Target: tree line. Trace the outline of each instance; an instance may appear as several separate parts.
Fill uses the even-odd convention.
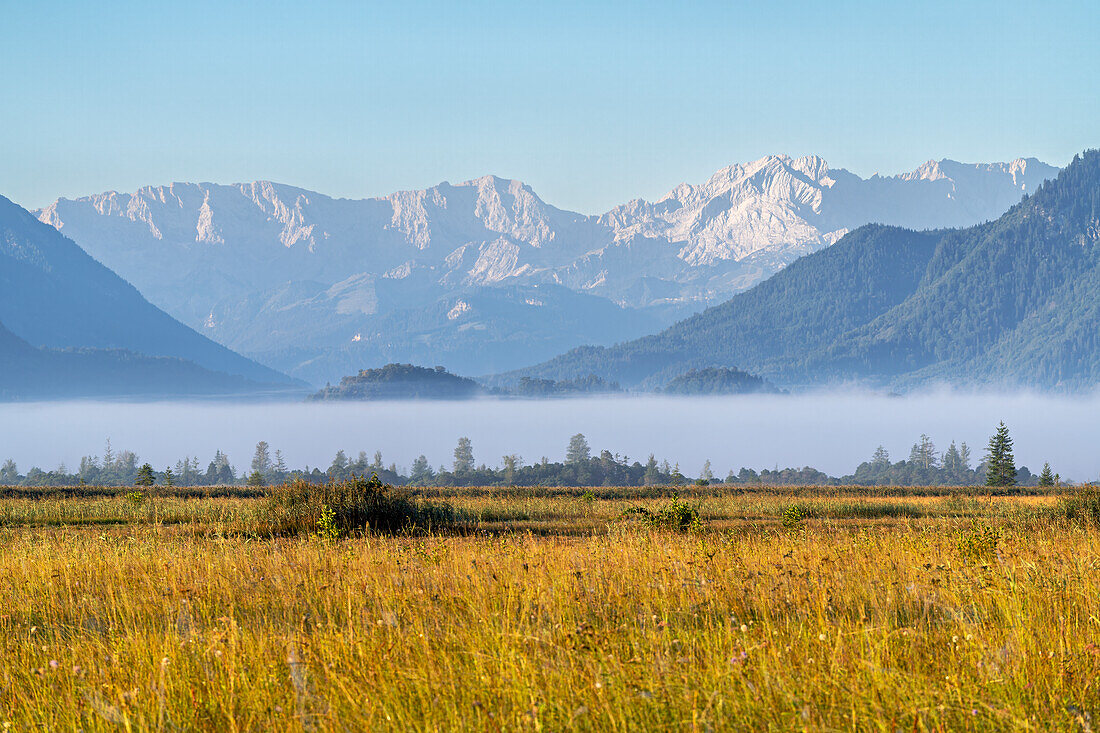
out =
[[[495,467],[476,462],[472,441],[467,436],[458,439],[450,466],[432,467],[425,455],[418,456],[407,470],[384,464],[380,450],[368,457],[365,451],[352,458],[339,449],[328,467],[289,468],[281,452],[262,440],[256,446],[248,468],[240,471],[219,449],[203,470],[198,457],[187,456],[159,471],[129,450],[115,451],[108,439],[102,456],[85,456],[74,473],[62,465],[52,472],[32,467],[24,476],[11,458],[0,465],[0,485],[56,486],[67,485],[168,485],[191,486],[238,485],[264,486],[296,479],[317,482],[376,474],[386,484],[414,486],[639,486],[701,484],[760,485],[925,485],[1054,486],[1062,481],[1047,463],[1037,476],[1025,466],[1016,467],[1008,428],[1002,421],[992,435],[983,457],[973,467],[970,446],[953,442],[942,454],[927,435],[921,435],[906,458],[893,463],[887,450],[881,446],[851,474],[835,477],[811,467],[729,471],[725,477],[715,474],[708,459],[696,476],[683,473],[678,465],[651,455],[642,460],[604,450],[594,455],[583,433],[571,436],[562,461],[551,461],[546,456],[529,463],[517,454],[505,455]]]

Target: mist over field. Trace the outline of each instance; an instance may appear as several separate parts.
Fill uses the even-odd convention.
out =
[[[256,441],[265,440],[281,451],[290,467],[327,467],[339,448],[350,454],[382,450],[384,463],[406,467],[422,452],[434,467],[451,465],[456,438],[466,435],[472,440],[476,462],[496,466],[505,454],[520,454],[526,463],[561,459],[571,434],[584,432],[595,456],[603,448],[644,462],[649,453],[678,464],[686,476],[696,477],[708,458],[717,477],[744,466],[756,469],[812,466],[835,476],[850,473],[882,443],[895,461],[904,459],[922,432],[930,435],[941,453],[952,441],[967,442],[977,463],[998,420],[1006,421],[1016,442],[1016,462],[1038,472],[1045,460],[1064,477],[1084,482],[1100,475],[1100,452],[1096,452],[1100,395],[1055,396],[1032,393],[1001,394],[942,391],[897,397],[861,392],[715,397],[608,397],[592,399],[334,403],[176,402],[136,403],[62,402],[0,404],[0,460],[13,457],[22,472],[34,466],[50,471],[62,462],[73,471],[84,454],[101,456],[107,437],[115,450],[129,449],[159,469],[189,455],[198,457],[203,468],[217,450],[225,451],[239,473],[248,467]]]

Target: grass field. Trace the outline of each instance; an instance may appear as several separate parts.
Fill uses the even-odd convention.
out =
[[[0,503],[0,725],[11,730],[358,730],[792,730],[1090,730],[1100,723],[1100,529],[1074,488],[1041,494],[988,496],[961,490],[789,489],[750,491],[708,487],[681,490],[692,519],[677,532],[646,521],[669,506],[671,492],[657,489],[430,489],[414,501],[450,504],[454,522],[444,527],[325,540],[311,533],[272,538],[265,530],[269,502],[261,496],[192,492],[134,495],[131,490],[5,491]]]

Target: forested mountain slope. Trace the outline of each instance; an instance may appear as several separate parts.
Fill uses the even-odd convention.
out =
[[[655,386],[688,369],[709,366],[736,366],[786,386],[822,385],[856,381],[880,385],[908,386],[937,381],[974,385],[1025,385],[1050,388],[1092,387],[1100,376],[1100,151],[1089,151],[998,220],[966,229],[921,233],[884,226],[865,226],[849,234],[833,246],[803,258],[759,286],[655,335],[607,348],[583,347],[516,374],[560,378],[592,373],[630,385]]]

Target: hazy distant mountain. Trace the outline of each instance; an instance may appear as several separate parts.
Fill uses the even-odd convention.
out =
[[[0,197],[0,321],[6,326],[0,334],[0,346],[9,357],[8,367],[22,369],[38,361],[53,375],[64,363],[73,384],[63,386],[67,394],[99,393],[97,380],[116,362],[121,371],[137,379],[139,370],[160,371],[162,393],[205,391],[217,385],[217,390],[257,388],[260,383],[288,385],[289,378],[247,359],[191,330],[147,302],[139,292],[62,235],[7,199]],[[81,379],[78,362],[101,371]],[[95,349],[112,352],[93,355]],[[149,357],[170,357],[159,361]]]
[[[996,217],[1057,170],[1033,159],[984,166],[934,161],[907,175],[863,179],[814,157],[770,156],[748,164],[726,167],[701,186],[683,184],[655,203],[636,200],[595,217],[550,207],[522,182],[489,177],[367,200],[344,200],[266,181],[242,185],[180,184],[57,202],[35,213],[133,283],[155,304],[217,341],[292,374],[320,382],[393,360],[445,365],[459,372],[478,373],[518,367],[582,342],[609,344],[639,335],[750,287],[803,255],[833,243],[848,230],[872,221],[927,227],[967,225]],[[587,296],[588,311],[565,298],[532,296],[530,288],[556,286]],[[479,313],[466,311],[480,297],[494,304]],[[493,328],[507,312],[508,328]],[[438,319],[440,308],[455,318]]]
[[[151,357],[115,349],[36,349],[0,324],[0,400],[129,397],[231,396],[250,395],[271,389],[239,376],[206,370],[186,360],[170,357]]]
[[[561,379],[593,373],[629,385],[657,386],[690,369],[711,366],[736,366],[784,385],[836,384],[855,380],[899,387],[944,380],[957,384],[1016,385],[1061,388],[1089,388],[1100,382],[1100,151],[1090,151],[997,220],[965,229],[925,232],[875,225],[858,228],[831,247],[804,258],[754,288],[662,332],[610,348],[585,347],[512,375]]]

